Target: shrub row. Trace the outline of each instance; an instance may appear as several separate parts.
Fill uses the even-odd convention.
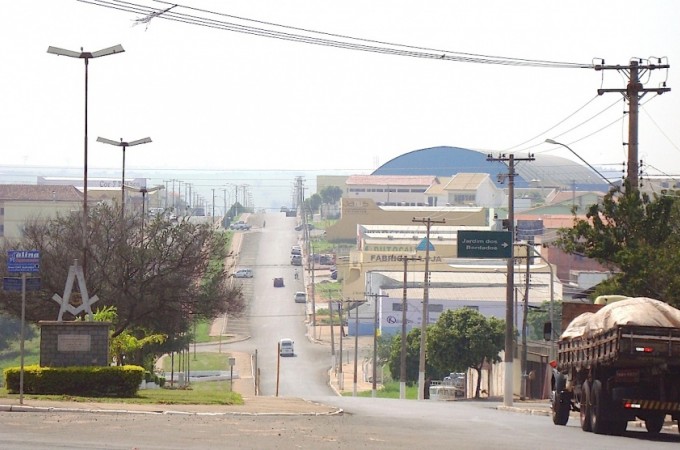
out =
[[[54,368],[32,365],[24,367],[24,375],[23,392],[27,394],[38,394],[45,395],[49,394],[86,396],[93,397],[132,397],[136,395],[141,383],[145,378],[145,371],[142,367],[131,365],[123,366],[77,367]],[[4,370],[4,382],[8,393],[19,393],[20,387],[20,367],[12,367]]]

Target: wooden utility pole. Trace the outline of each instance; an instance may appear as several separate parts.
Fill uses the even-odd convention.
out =
[[[515,161],[533,161],[534,157],[532,153],[525,158],[515,158],[514,154],[507,155],[503,154],[495,159],[490,153],[487,157],[487,161],[498,161],[508,163],[508,173],[499,175],[499,181],[503,182],[506,177],[508,178],[508,228],[511,234],[511,253],[507,263],[506,314],[505,346],[504,357],[504,368],[505,372],[504,383],[504,406],[512,406],[513,402],[513,359],[514,349],[513,336],[514,332],[513,328],[514,318],[513,308],[514,304],[514,249],[515,235],[514,212],[514,179],[516,175],[515,166]]]
[[[640,81],[640,76],[645,74],[649,71],[657,69],[668,69],[670,65],[661,63],[662,59],[658,59],[658,64],[641,64],[642,60],[631,60],[629,65],[595,65],[595,70],[616,70],[624,73],[628,79],[628,84],[626,88],[614,89],[597,89],[598,96],[605,93],[616,92],[621,93],[628,102],[629,106],[628,114],[629,118],[628,150],[627,175],[628,180],[632,189],[637,189],[639,185],[638,136],[639,108],[639,101],[647,92],[653,92],[659,95],[670,90],[663,81],[661,88],[645,88]]]
[[[406,371],[406,352],[407,322],[407,304],[408,306],[407,297],[407,276],[408,272],[407,269],[408,261],[420,261],[421,257],[403,257],[404,265],[403,291],[402,310],[402,318],[401,341],[400,366],[400,399],[405,399],[406,385],[407,378]]]
[[[430,241],[430,231],[432,224],[443,224],[446,220],[434,220],[428,217],[426,218],[413,218],[412,222],[419,222],[425,224],[426,228],[425,251],[425,260],[422,314],[419,359],[418,397],[418,401],[425,399],[425,388],[426,336],[426,329],[429,323],[428,305],[429,301],[429,253],[431,244]]]

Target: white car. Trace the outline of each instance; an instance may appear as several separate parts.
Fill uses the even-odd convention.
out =
[[[232,275],[236,278],[251,278],[253,277],[253,273],[252,269],[246,268],[241,268],[243,269],[239,269]]]
[[[280,356],[295,356],[294,349],[294,340],[285,338],[280,340],[279,345],[279,352]]]

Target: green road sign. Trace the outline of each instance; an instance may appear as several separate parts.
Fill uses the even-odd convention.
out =
[[[512,257],[511,232],[507,231],[466,231],[460,230],[457,235],[457,254],[458,258],[478,258],[501,259]]]

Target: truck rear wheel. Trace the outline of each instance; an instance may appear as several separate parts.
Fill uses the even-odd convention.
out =
[[[602,386],[600,380],[594,380],[590,395],[591,405],[590,409],[591,423],[591,430],[597,434],[605,434],[608,432],[607,427],[608,424],[604,421],[603,406],[603,397]]]
[[[659,414],[648,416],[645,420],[645,426],[649,434],[658,434],[661,430],[663,426],[665,418],[665,415]]]
[[[591,393],[589,381],[585,381],[582,385],[581,392],[579,400],[580,418],[580,422],[582,430],[587,432],[592,431],[591,410],[590,406],[591,402]]]

